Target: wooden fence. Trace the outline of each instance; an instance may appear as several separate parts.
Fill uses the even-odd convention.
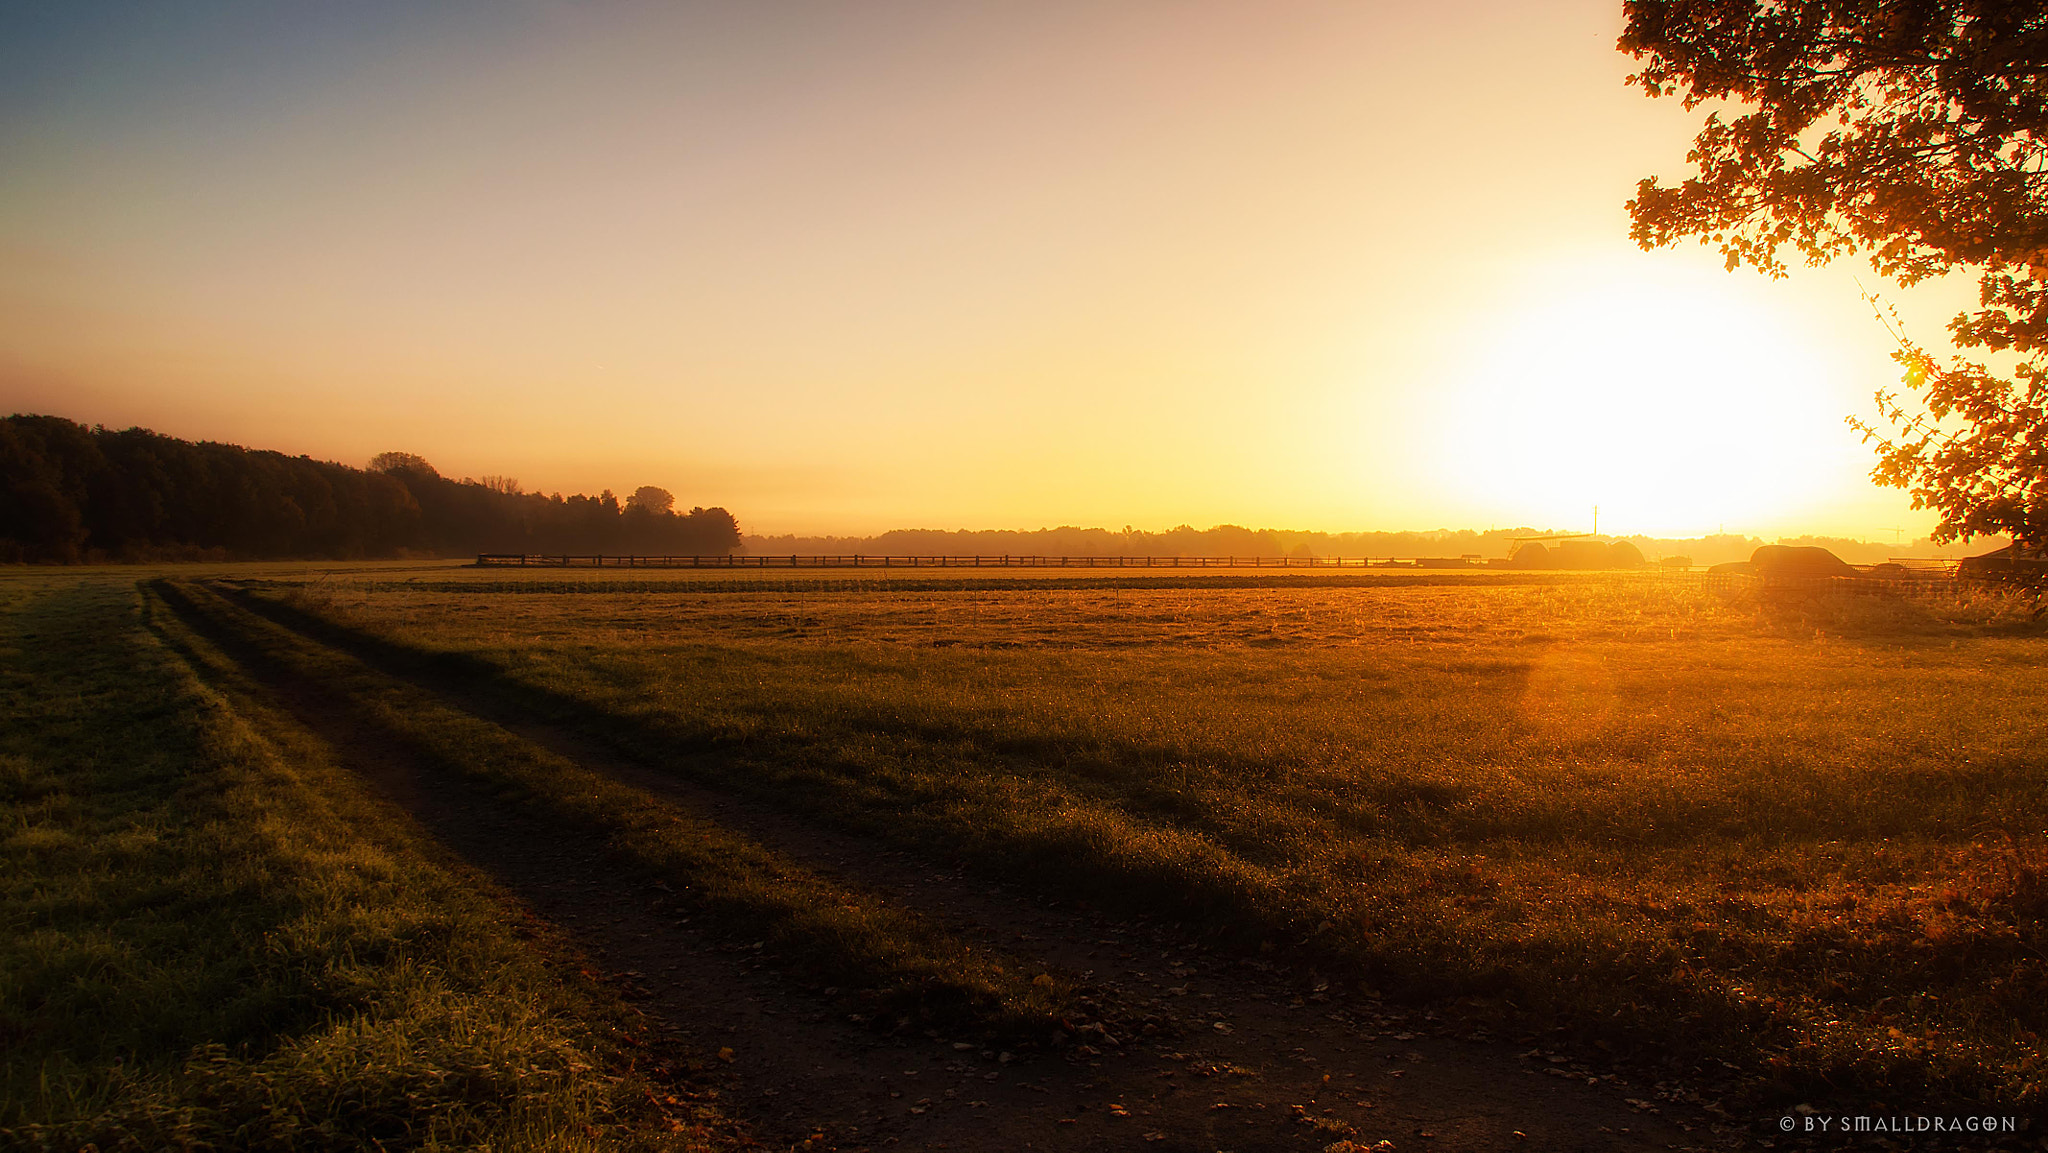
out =
[[[481,554],[475,560],[478,567],[745,570],[790,569],[1030,569],[1135,570],[1244,569],[1330,572],[1338,570],[1393,569],[1512,574],[1522,578],[1571,574],[1578,570],[1519,568],[1467,558],[1393,557],[1241,557],[986,555],[749,555],[657,556],[622,554]],[[1926,595],[1978,582],[1958,580],[1954,562],[1920,561],[1865,567],[1865,575],[1819,577],[1711,572],[1655,566],[1606,572],[1605,576],[1654,581],[1692,582],[1713,589],[1734,590],[1748,588],[1796,594],[1835,591],[1854,594]]]
[[[751,569],[760,568],[1124,568],[1184,568],[1348,569],[1395,567],[1480,570],[1488,566],[1475,562],[1443,558],[1219,557],[993,555],[757,555],[657,556],[606,554],[479,554],[476,563],[479,567]]]

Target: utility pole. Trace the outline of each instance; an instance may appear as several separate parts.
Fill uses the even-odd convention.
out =
[[[1598,536],[1598,510],[1599,506],[1596,503],[1593,507],[1593,523],[1592,534]]]

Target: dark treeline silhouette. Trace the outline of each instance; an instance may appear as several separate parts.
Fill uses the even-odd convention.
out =
[[[722,554],[738,546],[741,534],[733,517],[721,507],[675,513],[669,492],[649,485],[621,502],[609,490],[596,497],[528,494],[506,478],[448,479],[412,453],[385,453],[365,469],[214,442],[190,442],[141,429],[109,430],[50,416],[16,415],[0,419],[0,561],[71,562],[103,560],[349,558],[471,554],[484,551]]]

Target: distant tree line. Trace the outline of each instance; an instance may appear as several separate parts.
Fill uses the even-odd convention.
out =
[[[972,555],[1321,557],[1508,557],[1519,538],[1555,536],[1555,532],[1528,527],[1480,530],[1391,531],[1334,533],[1302,530],[1250,529],[1230,524],[1201,529],[1185,525],[1159,532],[1066,526],[1034,530],[898,530],[867,537],[748,535],[744,551],[754,555]],[[1699,538],[1601,537],[1628,540],[1650,561],[1683,554],[1699,564],[1746,560],[1767,540],[1724,532]],[[1998,537],[1969,549],[1938,546],[1926,538],[1908,543],[1867,542],[1838,538],[1781,538],[1778,543],[1822,546],[1855,563],[1874,563],[1897,557],[1924,557],[1975,551],[2005,543]]]
[[[597,496],[526,493],[510,478],[449,479],[413,453],[383,453],[366,469],[215,442],[189,442],[142,429],[108,430],[50,416],[17,415],[0,418],[0,561],[60,562],[179,559],[336,559],[502,552],[724,554],[740,545],[739,528],[723,508],[697,508],[678,514],[670,493],[648,485],[621,502],[608,490]]]

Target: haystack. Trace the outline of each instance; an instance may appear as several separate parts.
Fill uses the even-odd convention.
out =
[[[2048,549],[2027,547],[2016,543],[1991,552],[1963,559],[1959,565],[1959,575],[1966,577],[2016,581],[2037,586],[2048,583]]]
[[[1794,578],[1857,577],[1859,572],[1824,547],[1808,546],[1764,545],[1755,550],[1750,562],[1758,574],[1767,577]]]

